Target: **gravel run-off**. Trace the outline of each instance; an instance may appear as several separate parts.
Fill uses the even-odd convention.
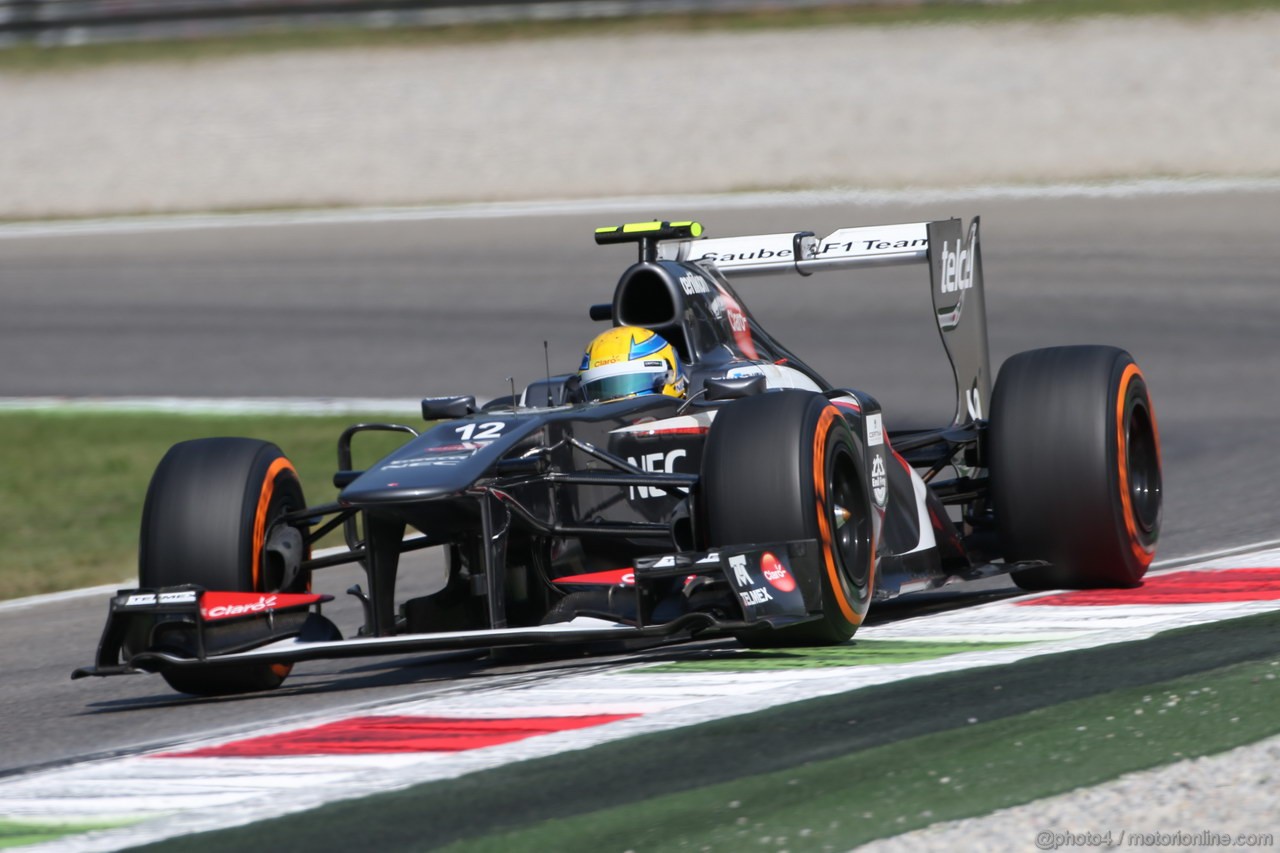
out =
[[[0,218],[342,205],[389,205],[799,188],[906,188],[1192,176],[1276,176],[1280,165],[1280,12],[1201,18],[1119,16],[1040,24],[852,27],[744,33],[654,34],[395,49],[288,52],[217,60],[106,66],[76,71],[0,74]]]
[[[1280,823],[1276,817],[1276,792],[1280,779],[1280,738],[1272,738],[1217,755],[1183,761],[1163,768],[1127,774],[1111,782],[994,813],[985,817],[945,823],[862,846],[861,853],[950,853],[961,849],[1000,853],[1041,849],[1105,849],[1106,844],[1095,841],[1110,834],[1111,846],[1167,850],[1272,849],[1280,837]],[[1272,843],[1223,844],[1224,837],[1269,835]]]

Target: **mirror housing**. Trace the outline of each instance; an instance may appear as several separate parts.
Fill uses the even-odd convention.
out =
[[[476,398],[471,395],[449,397],[432,397],[424,398],[421,403],[423,419],[427,421],[454,419],[477,413]]]
[[[705,380],[704,387],[707,401],[718,401],[738,399],[763,393],[767,390],[766,378],[761,375],[730,378],[712,378]]]

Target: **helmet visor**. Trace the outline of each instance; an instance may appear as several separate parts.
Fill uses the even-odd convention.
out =
[[[605,377],[582,383],[583,394],[588,401],[605,401],[653,392],[662,386],[665,376],[664,372],[636,372]]]

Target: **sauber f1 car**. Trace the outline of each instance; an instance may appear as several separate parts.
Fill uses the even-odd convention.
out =
[[[339,437],[334,502],[307,505],[294,467],[274,444],[241,437],[179,442],[161,460],[148,490],[142,519],[139,587],[114,595],[95,663],[74,677],[158,671],[176,690],[201,696],[275,688],[296,661],[364,655],[553,644],[622,646],[726,636],[752,647],[843,643],[852,636],[874,601],[1002,572],[1027,589],[1136,586],[1153,558],[1161,522],[1161,464],[1156,420],[1143,375],[1128,352],[1108,346],[1066,346],[1022,352],[1006,361],[992,387],[978,223],[966,227],[958,220],[841,229],[821,239],[809,231],[706,240],[696,222],[647,222],[597,230],[597,244],[635,243],[640,259],[623,272],[610,303],[591,306],[591,318],[660,337],[678,354],[679,393],[642,393],[610,399],[585,394],[584,373],[550,377],[479,407],[474,396],[434,397],[421,402],[426,431],[383,422],[353,425]],[[890,430],[875,398],[862,390],[834,387],[758,324],[729,283],[736,277],[778,273],[798,275],[900,264],[928,265],[937,328],[955,375],[955,415],[933,429]],[[348,639],[320,610],[325,597],[310,592],[313,572],[357,562],[367,574],[363,626]],[[442,548],[448,578],[433,593],[400,601],[395,588],[401,554],[420,548]],[[352,438],[366,430],[404,431],[407,442],[366,470],[352,470]],[[312,544],[341,528],[347,548],[312,557]]]

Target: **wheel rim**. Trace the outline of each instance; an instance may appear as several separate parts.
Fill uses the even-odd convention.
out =
[[[253,544],[257,569],[255,573],[254,591],[267,592],[305,591],[310,588],[309,579],[302,589],[288,589],[284,583],[284,566],[278,565],[270,551],[274,536],[279,535],[280,528],[286,526],[280,519],[285,515],[305,508],[305,502],[301,493],[301,486],[293,469],[290,465],[271,479],[269,496],[262,517],[266,520],[259,538],[256,534]],[[288,525],[294,527],[302,537],[303,542],[300,557],[304,562],[308,557],[310,549],[306,543],[307,529],[296,525]]]
[[[1131,410],[1126,437],[1127,455],[1127,478],[1130,502],[1135,522],[1145,534],[1153,533],[1159,518],[1162,495],[1162,485],[1157,443],[1152,419],[1149,410],[1139,402]]]
[[[830,468],[827,485],[828,505],[827,512],[832,538],[832,547],[841,575],[855,589],[860,592],[866,587],[868,562],[865,558],[869,537],[866,532],[867,517],[864,494],[851,456],[843,450],[836,455]]]

